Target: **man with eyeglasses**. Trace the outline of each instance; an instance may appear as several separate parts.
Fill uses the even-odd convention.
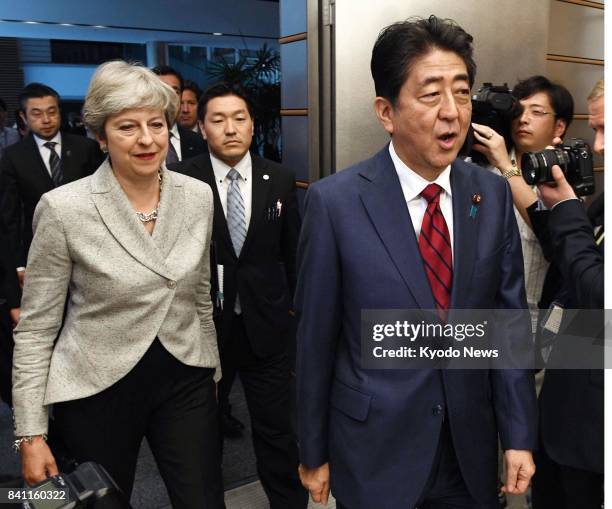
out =
[[[521,158],[525,152],[538,152],[553,144],[553,140],[563,137],[573,119],[574,102],[570,92],[563,86],[552,82],[544,76],[537,75],[518,82],[512,91],[512,95],[519,100],[522,111],[512,122],[511,132],[513,145],[508,152],[505,145],[504,138],[489,127],[472,123],[477,143],[474,148],[484,154],[492,165],[509,183],[512,193],[522,246],[525,275],[525,282],[528,305],[531,312],[534,332],[538,317],[538,308],[547,308],[558,290],[558,278],[546,276],[549,264],[544,255],[538,239],[532,230],[527,208],[537,201],[535,190],[526,183],[521,174]]]

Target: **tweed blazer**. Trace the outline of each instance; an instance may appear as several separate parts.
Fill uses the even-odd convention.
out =
[[[217,368],[214,380],[220,379],[219,358],[210,295],[210,245],[213,216],[212,192],[207,184],[163,168],[163,181],[158,218],[152,235],[147,233],[114,175],[107,159],[93,175],[43,194],[34,216],[34,239],[29,253],[20,323],[14,333],[13,389],[15,432],[18,436],[46,433],[48,419],[47,406],[53,403],[92,396],[112,385],[134,368],[157,336],[168,351],[183,363],[192,366]]]

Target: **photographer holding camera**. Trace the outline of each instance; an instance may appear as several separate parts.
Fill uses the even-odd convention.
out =
[[[601,509],[603,501],[604,459],[604,416],[603,369],[573,370],[547,369],[540,397],[540,447],[536,459],[537,473],[533,481],[533,501],[535,509],[557,509],[562,508]],[[577,196],[583,194],[584,180],[576,180],[573,171],[552,164],[548,182],[537,185],[542,202],[549,210],[536,210],[535,205],[528,209],[534,229],[546,250],[554,253],[554,262],[562,275],[564,299],[559,299],[566,309],[604,309],[604,245],[603,241],[604,193],[600,194],[586,210]],[[604,80],[600,79],[588,97],[589,124],[595,133],[593,152],[604,155]],[[561,324],[567,337],[556,339],[551,355],[566,356],[576,339],[588,334],[587,329],[604,325],[588,323],[579,313],[575,318],[565,317]]]
[[[508,140],[514,146],[509,152],[503,135],[504,121],[498,121],[497,128],[499,132],[489,126],[476,123],[472,124],[474,131],[474,150],[484,155],[492,166],[497,169],[510,185],[521,239],[525,272],[525,282],[528,305],[531,312],[535,330],[539,307],[547,308],[558,289],[556,284],[559,278],[549,276],[545,282],[549,264],[537,238],[533,231],[527,209],[537,203],[536,187],[528,185],[521,174],[521,161],[523,154],[543,150],[564,135],[573,118],[573,98],[566,88],[552,82],[543,76],[533,76],[519,82],[512,91],[512,95],[520,104],[506,106],[505,119],[510,125]],[[489,99],[497,106],[511,97],[504,97],[503,87],[490,87],[502,93]],[[510,94],[506,87],[505,95]]]

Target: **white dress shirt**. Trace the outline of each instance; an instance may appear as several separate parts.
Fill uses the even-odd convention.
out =
[[[524,270],[526,297],[532,320],[532,330],[535,334],[539,313],[539,309],[538,302],[540,301],[545,277],[549,267],[549,262],[545,259],[539,242],[535,234],[531,228],[524,220],[515,206],[514,210],[521,242],[524,265]],[[492,166],[488,166],[489,170],[501,175],[502,171]],[[516,160],[516,154],[513,148],[509,153],[510,160]],[[532,189],[537,192],[537,187],[532,185]]]
[[[182,161],[181,144],[180,136],[176,122],[170,130],[170,142],[174,148],[176,152],[179,161]]]
[[[34,134],[34,139],[38,147],[41,157],[50,176],[52,176],[49,160],[51,153],[50,149],[43,145],[48,142],[53,142],[57,143],[54,148],[54,149],[61,161],[62,154],[61,149],[62,149],[61,140],[61,134],[58,130],[58,133],[50,140],[45,140],[41,138]]]
[[[450,241],[453,255],[452,260],[454,266],[454,244],[452,200],[452,192],[450,182],[450,173],[451,169],[450,165],[441,172],[433,182],[428,181],[409,168],[398,156],[391,141],[389,145],[389,151],[400,182],[403,194],[407,204],[415,233],[417,238],[419,237],[424,215],[427,208],[428,201],[419,194],[430,184],[434,183],[439,185],[443,190],[440,195],[440,208],[446,222],[450,237]]]
[[[239,174],[237,181],[243,200],[245,211],[245,223],[248,231],[251,216],[252,202],[252,162],[250,152],[247,151],[244,157],[233,167]],[[227,194],[229,185],[231,181],[227,175],[232,168],[224,162],[217,158],[211,153],[210,157],[216,184],[225,217],[227,218]],[[241,314],[241,308],[239,295],[236,295],[234,310],[235,314]],[[223,269],[218,266],[218,275],[223,273]],[[219,281],[219,287],[222,288],[222,281]]]

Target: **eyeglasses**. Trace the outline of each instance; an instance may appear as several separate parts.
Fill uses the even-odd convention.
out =
[[[526,108],[524,111],[530,118],[535,119],[541,119],[548,115],[551,115],[552,113],[539,108]]]

